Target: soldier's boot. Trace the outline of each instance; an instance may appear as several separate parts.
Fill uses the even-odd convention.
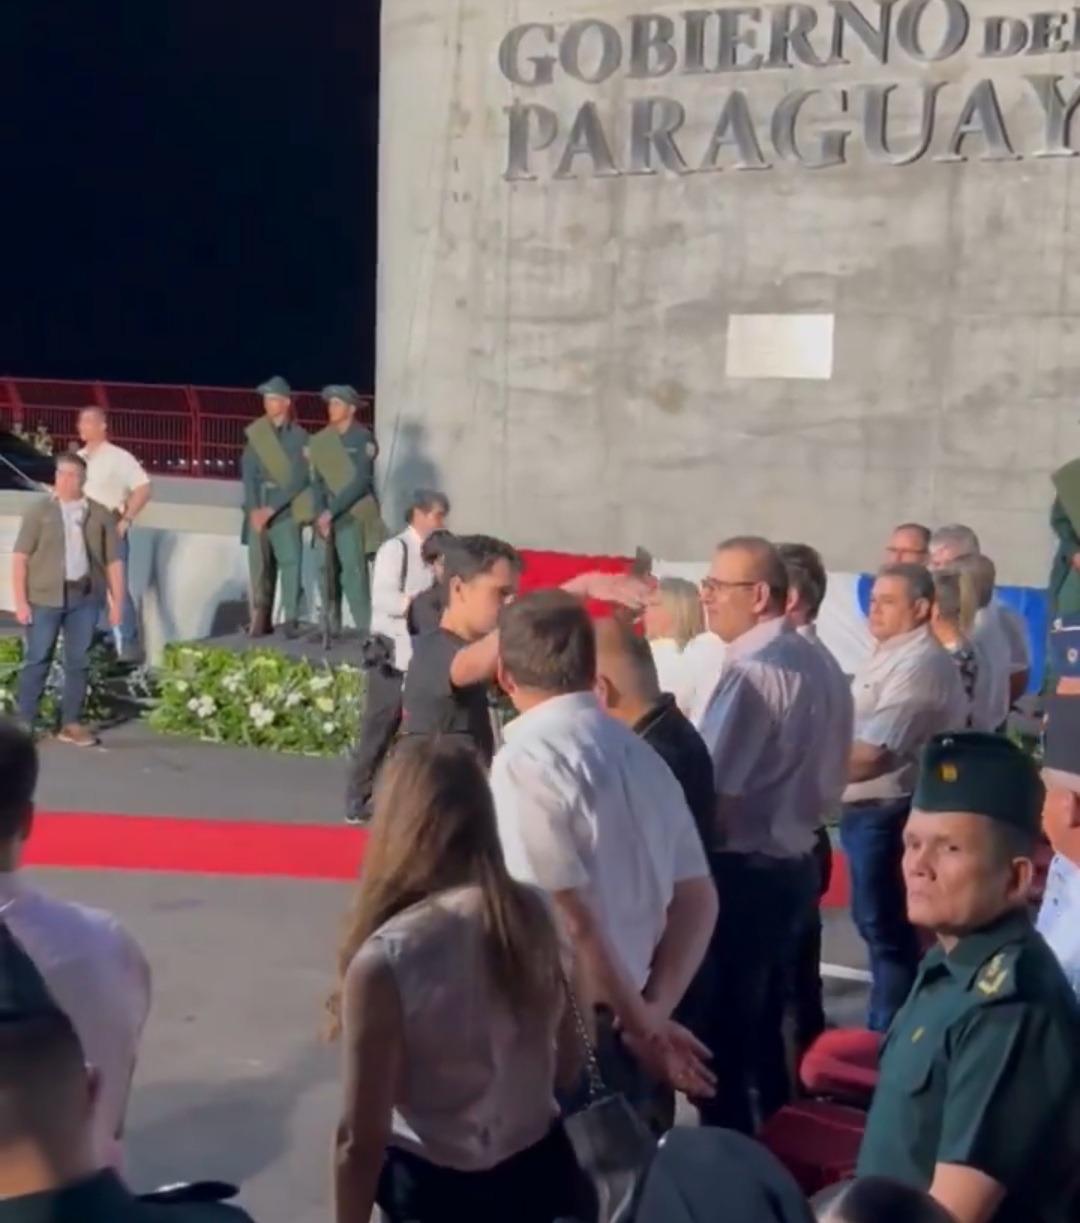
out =
[[[273,634],[272,615],[270,610],[264,607],[257,607],[252,610],[251,622],[249,628],[249,636],[254,637],[261,637]]]

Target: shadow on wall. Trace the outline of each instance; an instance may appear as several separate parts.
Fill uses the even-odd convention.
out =
[[[414,492],[419,489],[445,490],[443,475],[438,465],[429,453],[424,426],[415,422],[405,422],[398,427],[390,443],[381,483],[383,518],[394,533],[402,528],[406,508]]]

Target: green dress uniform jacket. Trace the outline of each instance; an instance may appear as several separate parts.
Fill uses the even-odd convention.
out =
[[[0,1200],[0,1223],[252,1223],[250,1216],[240,1208],[217,1202],[146,1203],[133,1196],[112,1171],[106,1171],[59,1190]]]
[[[961,940],[947,957],[938,947],[924,958],[910,996],[891,1026],[883,1046],[879,1078],[860,1151],[857,1176],[884,1176],[928,1190],[938,1163],[972,1167],[1004,1186],[1008,1194],[993,1223],[1062,1223],[1079,1218],[1076,1191],[1080,1183],[1080,1008],[1055,958],[1025,913],[1012,913]]]

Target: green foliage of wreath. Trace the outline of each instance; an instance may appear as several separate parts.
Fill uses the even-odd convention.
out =
[[[353,746],[363,704],[364,678],[361,669],[347,665],[331,666],[288,658],[273,650],[255,649],[240,653],[219,648],[188,644],[168,645],[158,674],[159,698],[149,722],[155,730],[211,742],[319,756],[341,756]]]

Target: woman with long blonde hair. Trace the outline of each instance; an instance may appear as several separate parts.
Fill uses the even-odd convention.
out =
[[[579,1214],[581,1181],[567,1140],[556,1120],[555,1087],[575,1083],[581,1060],[557,929],[545,897],[511,879],[504,864],[490,788],[474,749],[459,742],[428,738],[400,741],[380,776],[361,881],[348,914],[338,960],[338,984],[329,1004],[329,1035],[342,1044],[344,1103],[335,1146],[336,1223],[367,1223],[376,1201],[391,1223],[484,1223],[511,1219],[542,1223]]]
[[[643,618],[643,630],[652,650],[661,691],[678,694],[683,681],[683,653],[688,643],[705,630],[699,590],[693,583],[681,578],[665,578],[660,581],[645,607]]]

